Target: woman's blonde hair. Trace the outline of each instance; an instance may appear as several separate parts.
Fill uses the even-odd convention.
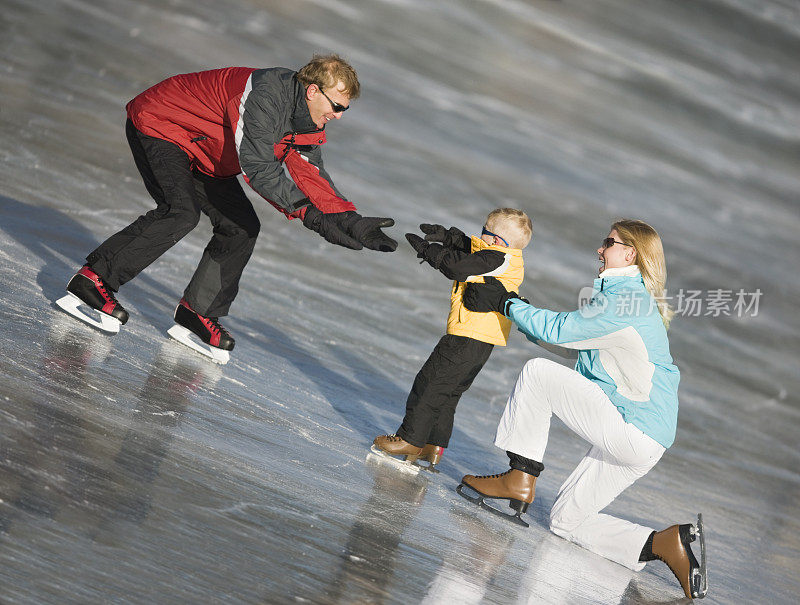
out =
[[[322,88],[334,88],[340,80],[344,86],[343,93],[347,95],[349,99],[357,99],[360,94],[360,84],[355,69],[345,60],[336,54],[322,55],[315,54],[310,62],[300,69],[297,74],[297,78],[304,87],[314,84]]]
[[[636,264],[640,271],[646,288],[655,300],[664,325],[667,329],[675,312],[665,300],[665,290],[667,273],[662,241],[655,229],[643,221],[630,219],[617,220],[610,229],[616,230],[622,242],[633,246],[636,251]]]

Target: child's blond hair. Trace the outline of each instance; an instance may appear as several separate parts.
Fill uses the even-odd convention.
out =
[[[526,247],[530,241],[532,236],[532,223],[530,219],[523,210],[508,208],[498,208],[489,213],[485,224],[487,229],[501,237],[507,242],[510,248],[522,249]]]

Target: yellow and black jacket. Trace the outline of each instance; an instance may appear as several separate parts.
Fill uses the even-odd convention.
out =
[[[452,227],[448,240],[445,245],[433,244],[426,249],[423,259],[455,282],[451,291],[451,306],[447,324],[447,334],[457,335],[467,337],[490,344],[503,346],[507,344],[511,323],[509,319],[497,312],[471,312],[463,306],[462,297],[466,284],[471,282],[482,283],[485,276],[494,276],[510,291],[518,291],[524,277],[524,267],[522,250],[486,244],[483,240],[475,236],[469,237]]]

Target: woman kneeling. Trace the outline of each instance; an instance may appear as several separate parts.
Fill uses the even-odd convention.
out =
[[[616,221],[597,252],[602,263],[590,301],[579,310],[559,313],[534,307],[489,279],[482,285],[469,285],[464,295],[464,305],[475,311],[499,311],[513,320],[529,340],[579,353],[575,370],[542,358],[531,360],[523,367],[508,401],[497,430],[495,444],[508,452],[511,468],[503,474],[479,476],[465,475],[458,490],[470,500],[483,502],[483,498],[507,499],[518,517],[534,499],[535,482],[541,470],[552,414],[557,415],[569,428],[591,444],[590,450],[559,490],[551,512],[550,528],[554,533],[600,555],[637,571],[648,561],[661,558],[671,569],[688,597],[704,597],[707,587],[701,516],[697,525],[676,525],[661,531],[599,513],[626,488],[647,473],[674,442],[677,421],[679,372],[670,355],[667,328],[673,313],[663,301],[666,269],[661,239],[653,228],[639,220]],[[703,564],[699,565],[689,545],[700,535]],[[465,486],[480,494],[471,499],[462,492]]]

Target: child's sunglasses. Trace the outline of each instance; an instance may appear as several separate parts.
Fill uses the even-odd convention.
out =
[[[502,241],[505,245],[505,246],[510,248],[509,244],[505,239],[498,235],[487,230],[485,226],[484,226],[482,230],[482,234],[480,235],[487,235],[495,237]]]

